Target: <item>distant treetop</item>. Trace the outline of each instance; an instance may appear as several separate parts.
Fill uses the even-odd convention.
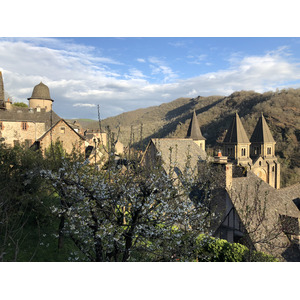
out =
[[[21,102],[14,102],[13,105],[19,107],[27,107],[29,106],[25,103]]]

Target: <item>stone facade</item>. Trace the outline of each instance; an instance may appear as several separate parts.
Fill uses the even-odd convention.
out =
[[[37,148],[42,150],[42,153],[51,146],[51,142],[53,144],[58,141],[60,142],[66,152],[67,153],[71,153],[73,149],[77,150],[81,153],[84,153],[86,146],[84,138],[76,132],[68,124],[65,120],[61,119],[61,120],[57,122],[54,126],[45,133],[37,140],[35,144]]]
[[[86,145],[85,139],[70,126],[53,111],[52,110],[52,104],[54,100],[51,99],[49,89],[45,84],[41,83],[34,87],[31,98],[28,98],[30,107],[22,107],[14,106],[8,99],[7,101],[1,96],[4,104],[4,108],[0,110],[0,137],[2,142],[9,146],[13,146],[19,144],[34,148],[39,148],[43,151],[51,146],[51,142],[54,143],[58,140],[61,142],[66,152],[70,153],[74,147],[82,153],[84,152]],[[0,74],[0,94],[4,96],[4,89],[3,85],[2,74]]]
[[[24,121],[25,122],[19,121],[0,121],[0,131],[1,137],[5,139],[5,143],[9,146],[13,146],[17,144],[24,144],[28,147],[32,145],[37,139],[39,137],[45,132],[45,123],[40,122]]]
[[[249,140],[238,114],[236,112],[229,129],[227,132],[223,142],[224,155],[228,157],[228,161],[237,165],[243,166],[254,172],[257,176],[276,189],[280,189],[280,166],[275,155],[275,146],[276,142],[274,140],[263,115],[259,119],[250,140]]]

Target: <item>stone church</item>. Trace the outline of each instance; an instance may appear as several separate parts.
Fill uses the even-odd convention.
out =
[[[212,158],[206,155],[205,148],[205,139],[201,132],[195,111],[194,110],[185,138],[151,139],[143,156],[142,162],[149,167],[159,158],[166,173],[170,167],[170,162],[174,162],[177,169],[182,172],[186,165],[186,158],[189,154],[191,167],[195,170],[199,161],[207,161],[217,168],[218,172],[223,172],[224,176],[220,176],[224,182],[213,196],[213,201],[220,219],[212,227],[213,235],[231,242],[240,242],[248,232],[253,249],[272,254],[286,261],[300,261],[300,183],[280,190],[280,165],[275,155],[275,141],[263,115],[259,118],[250,140],[237,113],[234,116],[223,141],[223,155],[220,150],[217,157]]]
[[[275,142],[263,114],[260,117],[257,123],[250,140],[247,135],[238,114],[236,113],[223,141],[224,154],[228,159],[232,163],[243,166],[251,170],[260,178],[274,188],[279,189],[280,187],[280,166],[275,155]]]

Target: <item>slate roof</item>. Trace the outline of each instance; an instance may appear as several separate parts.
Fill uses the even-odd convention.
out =
[[[2,73],[0,70],[0,109],[3,108],[5,108],[5,102],[4,87]]]
[[[21,122],[34,122],[45,123],[45,129],[48,130],[51,126],[51,112],[47,112],[43,109],[39,112],[36,111],[36,109],[30,109],[26,107],[15,107],[13,106],[11,110],[0,110],[0,121]],[[58,122],[61,118],[53,111],[52,112],[52,124],[54,124]]]
[[[198,122],[196,114],[195,109],[194,109],[193,113],[189,126],[187,133],[187,138],[191,138],[195,140],[205,140],[205,139],[202,135]]]
[[[33,90],[32,95],[28,100],[33,99],[41,99],[55,101],[50,98],[50,92],[48,86],[47,86],[41,82],[39,84],[35,86]]]
[[[253,143],[275,143],[275,141],[272,135],[264,117],[263,114],[262,114],[258,121],[256,126],[250,139],[250,142]]]
[[[278,190],[272,187],[263,181],[250,171],[249,170],[247,177],[233,178],[231,191],[229,191],[230,197],[242,223],[247,222],[246,215],[244,212],[246,206],[253,207],[257,195],[261,199],[259,203],[262,205],[266,196],[266,215],[262,222],[261,226],[257,227],[256,231],[253,236],[253,239],[259,239],[263,240],[266,236],[270,235],[269,231],[275,228],[280,228],[280,224],[278,220],[279,216],[287,216],[293,218],[299,225],[300,217],[300,212],[293,200],[300,197],[300,184],[294,185],[290,187]],[[300,259],[300,249],[293,250],[289,249],[290,258],[284,257],[287,250],[291,245],[286,234],[280,230],[277,230],[278,236],[271,241],[271,245],[265,242],[258,243],[256,246],[257,250],[264,251],[277,254],[287,260]],[[250,230],[253,230],[256,225],[256,216],[250,219]],[[256,187],[259,186],[258,191],[260,192],[256,192]]]
[[[163,163],[163,168],[168,172],[170,168],[170,150],[171,152],[171,163],[175,165],[182,173],[186,166],[187,161],[187,157],[190,156],[190,164],[191,168],[195,168],[199,160],[206,160],[207,155],[205,151],[198,146],[192,139],[187,139],[165,138],[161,139],[155,138],[150,140],[150,145],[152,142],[156,149],[160,153]]]
[[[250,143],[250,142],[244,128],[240,119],[237,113],[236,113],[228,130],[224,139],[223,143],[235,143],[233,144],[242,143]]]

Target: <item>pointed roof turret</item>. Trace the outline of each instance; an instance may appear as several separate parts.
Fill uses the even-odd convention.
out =
[[[228,131],[227,132],[225,137],[223,143],[235,143],[233,144],[242,143],[250,143],[250,142],[243,126],[238,114],[236,113],[230,126]]]
[[[0,109],[3,108],[5,108],[5,100],[4,87],[2,73],[0,70]]]
[[[195,109],[194,109],[193,113],[189,126],[187,133],[186,139],[187,138],[191,138],[195,140],[205,140],[205,139],[202,135],[198,122],[196,114]]]
[[[252,135],[250,139],[251,143],[275,143],[275,141],[271,133],[263,114],[262,114],[257,123]]]

